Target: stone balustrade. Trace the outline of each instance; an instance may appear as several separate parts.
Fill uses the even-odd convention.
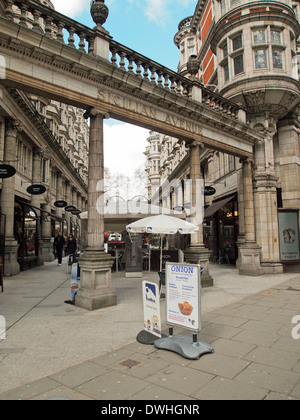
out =
[[[234,103],[229,101],[223,97],[205,88],[202,88],[202,103],[212,109],[224,115],[235,120],[239,120],[239,110],[241,109],[238,105]]]
[[[192,97],[192,91],[195,87],[201,89],[202,93],[202,104],[207,107],[231,119],[238,120],[240,107],[236,104],[228,100],[206,88],[200,82],[193,80],[193,81],[157,63],[134,51],[112,40],[110,45],[111,57],[111,61],[113,65],[131,74],[134,74],[140,78],[145,79],[162,87],[185,97]]]
[[[111,41],[110,50],[112,55],[111,60],[112,64],[129,73],[137,75],[140,79],[148,79],[149,81],[167,89],[187,97],[189,97],[191,89],[193,85],[190,80],[163,66],[136,52],[114,41]]]
[[[93,30],[60,13],[34,1],[28,0],[6,0],[5,2],[6,6],[4,10],[5,16],[8,20],[15,21],[21,25],[40,33],[44,33],[47,37],[55,39],[59,42],[86,53],[93,54],[93,48],[95,35]]]
[[[197,80],[191,80],[175,72],[115,41],[108,36],[106,41],[110,43],[110,61],[112,65],[141,79],[146,80],[169,91],[187,98],[194,98],[193,91],[197,88],[200,92],[196,99],[206,107],[214,111],[222,114],[222,116],[235,120],[239,120],[243,122],[240,117],[241,113],[241,107],[206,88]],[[63,44],[87,54],[91,55],[95,55],[94,47],[96,37],[102,35],[98,32],[83,25],[72,19],[33,0],[0,0],[2,6],[0,11],[8,20],[17,22],[21,25],[38,32]]]

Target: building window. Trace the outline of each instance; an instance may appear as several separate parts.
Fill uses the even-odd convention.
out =
[[[243,54],[240,54],[234,58],[234,74],[237,75],[244,72]]]
[[[195,49],[193,45],[192,47],[190,47],[188,48],[188,52],[189,56],[195,55]]]
[[[181,57],[182,63],[185,63],[186,58],[185,49],[185,45],[184,41],[181,45]]]
[[[283,69],[283,59],[282,52],[278,50],[274,49],[272,50],[273,60],[273,68],[276,69]]]
[[[243,45],[242,40],[242,36],[241,34],[232,39],[232,43],[233,51],[235,51],[241,48],[242,48]]]
[[[241,0],[231,0],[231,6],[233,6]]]
[[[266,34],[265,30],[257,30],[253,32],[253,39],[254,45],[263,44],[267,43],[266,42]]]
[[[267,50],[265,49],[261,50],[256,50],[254,51],[255,61],[255,69],[266,69],[267,67]]]
[[[252,43],[254,59],[254,69],[258,70],[270,68],[272,70],[283,70],[284,66],[284,59],[285,61],[284,53],[285,47],[283,44],[283,32],[280,28],[278,29],[271,26],[268,26],[263,28],[252,28],[253,38],[253,43]]]
[[[222,47],[223,53],[223,58],[229,57],[228,56],[228,46],[226,42],[226,46],[225,44],[223,48]]]
[[[281,39],[281,31],[277,30],[271,30],[271,44],[280,45],[282,44]]]
[[[223,65],[224,75],[224,80],[227,81],[229,80],[229,64],[227,59],[227,62]]]

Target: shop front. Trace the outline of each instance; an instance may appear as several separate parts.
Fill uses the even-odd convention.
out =
[[[204,217],[204,243],[212,252],[211,260],[214,262],[234,264],[238,257],[238,251],[236,243],[239,232],[239,217],[237,195],[235,194],[214,202],[205,210]]]
[[[38,265],[39,246],[38,235],[38,223],[40,223],[35,211],[29,204],[22,203],[17,201],[14,206],[14,236],[19,245],[17,257],[20,265],[20,270],[24,271]]]

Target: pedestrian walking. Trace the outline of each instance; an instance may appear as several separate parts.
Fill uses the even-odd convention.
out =
[[[77,250],[77,242],[73,234],[70,234],[68,240],[67,248],[67,252],[69,257],[68,264],[71,265],[77,262],[76,256]]]
[[[73,254],[75,254],[77,251],[77,243],[76,239],[75,239],[73,234],[70,234],[68,240],[67,249],[68,255]]]
[[[58,265],[60,266],[62,265],[62,261],[63,251],[65,244],[65,240],[61,232],[59,232],[57,237],[56,237],[54,241],[54,245],[56,250],[58,261]]]

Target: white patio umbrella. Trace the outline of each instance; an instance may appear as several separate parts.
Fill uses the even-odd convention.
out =
[[[160,271],[162,271],[162,235],[165,234],[173,235],[178,232],[182,234],[190,234],[199,232],[199,227],[191,223],[181,219],[174,217],[162,214],[158,215],[155,215],[141,219],[133,223],[126,226],[127,232],[132,233],[146,233],[159,234],[161,235],[160,264]]]

